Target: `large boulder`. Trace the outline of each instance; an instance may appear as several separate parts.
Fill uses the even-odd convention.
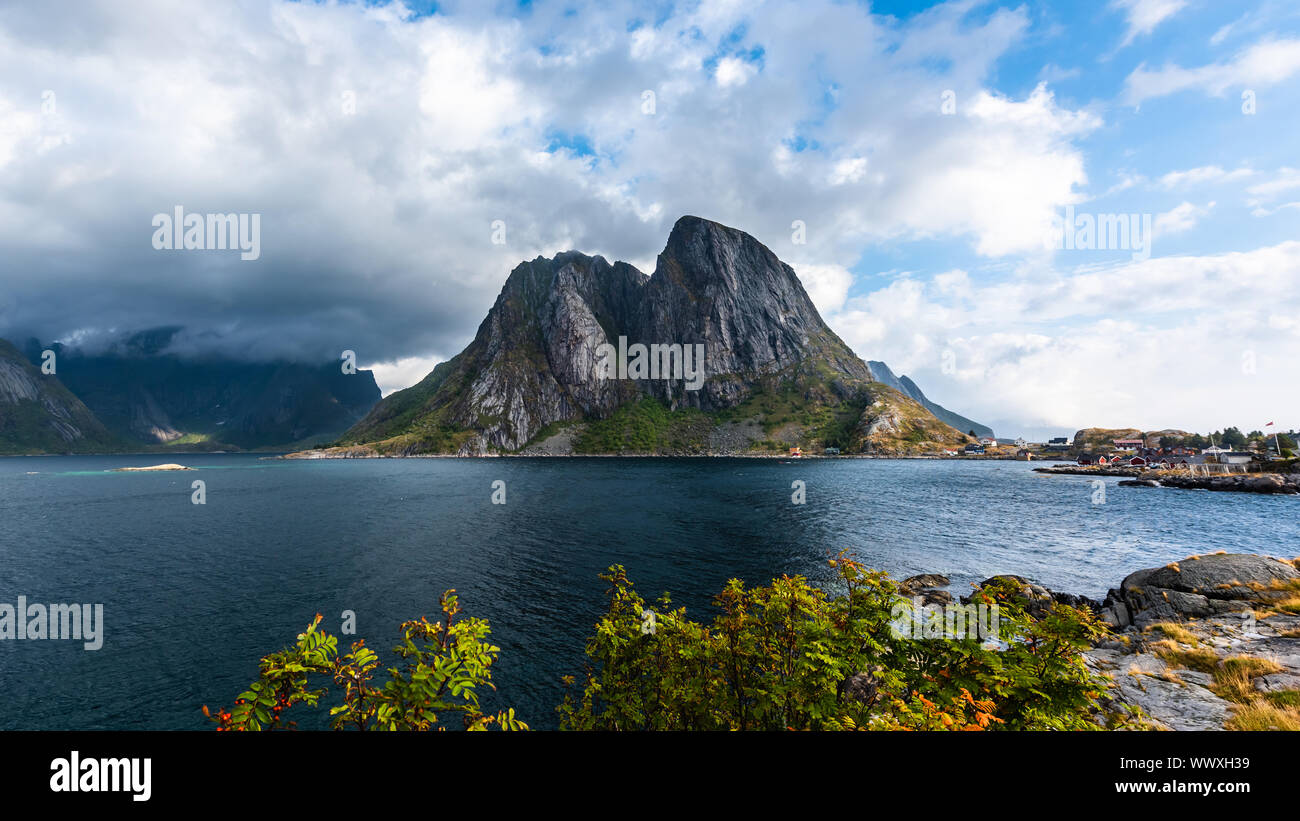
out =
[[[950,585],[950,579],[942,574],[929,573],[913,576],[905,579],[899,583],[899,591],[908,597],[920,596],[926,605],[937,604],[943,605],[951,602],[953,597],[950,593],[942,589]]]
[[[1127,627],[1130,623],[1142,626],[1157,621],[1172,620],[1245,610],[1291,595],[1300,588],[1300,572],[1294,563],[1260,555],[1219,553],[1205,556],[1194,556],[1162,567],[1139,570],[1126,577],[1118,590],[1111,590],[1103,604],[1102,618],[1117,627]]]

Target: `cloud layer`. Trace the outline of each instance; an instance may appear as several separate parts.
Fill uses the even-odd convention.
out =
[[[959,0],[902,19],[871,14],[864,4],[714,2],[647,9],[636,3],[535,4],[514,18],[489,14],[478,4],[439,4],[439,14],[419,17],[400,5],[258,1],[185,6],[149,0],[126,9],[105,2],[11,5],[0,10],[0,336],[94,341],[156,325],[184,325],[179,349],[255,358],[331,359],[347,348],[376,369],[385,392],[410,384],[468,342],[514,264],[572,248],[651,268],[675,218],[692,213],[748,230],[795,267],[829,322],[860,353],[914,376],[936,400],[1009,433],[1093,424],[1186,425],[1250,424],[1241,414],[1296,394],[1261,376],[1224,402],[1236,416],[1223,421],[1205,411],[1205,382],[1242,369],[1232,359],[1254,350],[1259,373],[1297,352],[1295,315],[1296,248],[1288,244],[1120,264],[1046,253],[1042,239],[1059,209],[1088,202],[1088,141],[1107,138],[1108,107],[1063,97],[1045,82],[998,88],[999,66],[1035,36],[1034,11]],[[1155,210],[1158,237],[1196,237],[1224,210],[1200,186],[1240,184],[1257,217],[1293,208],[1297,173],[1215,156],[1126,177],[1110,191],[1162,190],[1174,198]],[[1127,105],[1192,89],[1213,95],[1282,83],[1300,70],[1296,40],[1273,35],[1192,68],[1139,66],[1118,77],[1112,94]],[[243,263],[235,251],[155,251],[151,220],[179,205],[191,213],[260,213],[261,258]],[[1156,37],[1188,14],[1179,0],[1123,1],[1128,42]],[[959,266],[876,277],[875,248],[909,268],[908,248],[960,249]],[[1275,290],[1270,300],[1229,283],[1234,276]],[[1032,73],[1068,81],[1088,71],[1053,67]],[[940,371],[941,354],[951,350],[958,369]]]
[[[345,346],[374,361],[454,353],[472,331],[510,268],[520,260],[572,247],[650,265],[674,220],[685,212],[705,215],[749,230],[796,263],[852,265],[865,242],[885,238],[966,235],[987,255],[1026,249],[1041,233],[1034,227],[1084,179],[1081,157],[1068,138],[1096,125],[1087,115],[1061,109],[1043,87],[1018,101],[982,89],[987,69],[1027,26],[1022,11],[999,11],[982,22],[962,23],[962,8],[939,8],[904,25],[843,5],[773,7],[751,17],[738,6],[708,6],[638,23],[634,8],[592,4],[574,18],[540,11],[520,21],[480,17],[474,10],[416,19],[397,7],[246,2],[232,10],[208,5],[171,15],[162,4],[121,15],[114,4],[90,5],[72,25],[51,25],[50,7],[7,7],[0,18],[0,112],[8,126],[0,142],[0,241],[9,252],[0,327],[47,338],[182,323],[196,345],[219,345],[244,356],[335,356]],[[178,205],[194,213],[259,213],[262,221],[262,259],[243,263],[232,253],[154,251],[151,218]],[[807,245],[790,243],[794,219],[807,225]],[[954,92],[955,114],[939,113],[944,90]],[[491,244],[496,220],[504,222],[505,244]]]

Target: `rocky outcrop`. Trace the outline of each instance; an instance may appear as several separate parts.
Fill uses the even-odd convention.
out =
[[[977,437],[993,437],[994,433],[992,429],[948,409],[929,399],[915,382],[905,375],[899,377],[894,374],[887,364],[881,361],[869,361],[868,365],[876,379],[917,402],[931,412],[937,419],[963,433],[973,433]]]
[[[570,251],[550,259],[538,258],[515,267],[469,346],[417,385],[387,397],[342,438],[345,445],[370,445],[381,453],[438,453],[472,455],[490,452],[518,452],[530,445],[547,454],[558,444],[577,446],[579,437],[555,438],[556,427],[608,420],[633,403],[651,398],[671,411],[696,410],[715,415],[751,403],[738,418],[718,419],[719,436],[692,427],[685,453],[713,452],[715,438],[726,453],[761,442],[824,444],[828,416],[843,425],[835,444],[860,453],[948,447],[967,440],[915,401],[876,381],[870,368],[826,326],[792,268],[747,233],[689,215],[677,221],[650,277],[629,265]],[[693,384],[681,363],[663,373],[607,372],[609,345],[629,366],[638,346],[646,346],[657,370],[682,359],[657,346],[704,351],[700,381]],[[779,403],[791,418],[788,423],[770,418]]]
[[[1132,573],[1107,598],[1102,614],[1115,631],[1084,656],[1090,667],[1111,682],[1105,702],[1109,712],[1141,715],[1141,723],[1153,728],[1178,730],[1263,729],[1296,729],[1300,724],[1296,706],[1300,701],[1300,575],[1295,567],[1300,560],[1285,561],[1252,554],[1219,554],[1196,557]]]
[[[1121,487],[1143,487],[1156,488],[1161,487],[1161,483],[1157,480],[1153,479],[1126,479],[1116,483]]]
[[[869,401],[863,410],[849,441],[851,451],[887,455],[911,455],[919,453],[933,453],[948,449],[957,449],[972,441],[967,435],[940,421],[917,402],[882,385],[877,385],[866,388]]]
[[[917,596],[922,598],[924,604],[947,604],[954,599],[948,591],[941,589],[948,587],[951,583],[949,577],[940,574],[929,573],[912,576],[903,580],[899,583],[899,592],[908,597]]]
[[[1144,437],[1143,431],[1135,428],[1123,429],[1085,428],[1076,432],[1072,440],[1073,448],[1077,451],[1091,451],[1099,448],[1108,451],[1112,448],[1114,439],[1132,439]]]
[[[1079,465],[1062,464],[1036,468],[1036,472],[1052,474],[1094,476],[1118,476],[1127,478],[1117,484],[1121,487],[1167,488],[1288,495],[1300,494],[1300,474],[1294,473],[1259,472],[1226,474],[1193,474],[1185,470],[1163,470],[1147,467]]]
[[[1027,615],[1041,619],[1056,603],[1091,610],[1112,627],[1082,658],[1089,669],[1105,683],[1096,720],[1101,726],[1167,730],[1296,729],[1300,722],[1300,559],[1286,561],[1253,554],[1221,554],[1191,557],[1165,566],[1133,572],[1102,602],[1049,589],[1019,575],[998,575],[977,584],[976,590],[993,584],[1018,590]],[[926,604],[944,604],[947,576],[924,574],[903,580],[899,586],[903,596],[924,596]],[[963,604],[971,603],[973,596],[961,598]]]
[[[1163,474],[1160,480],[1161,486],[1174,488],[1290,495],[1300,494],[1300,474],[1255,473],[1251,474],[1235,474],[1219,476],[1211,475],[1191,475]]]
[[[1163,567],[1136,571],[1125,578],[1119,588],[1110,590],[1101,609],[1103,620],[1121,629],[1135,623],[1139,627],[1155,622],[1246,611],[1258,605],[1294,594],[1300,587],[1300,575],[1293,563],[1254,554],[1222,554],[1192,557]]]

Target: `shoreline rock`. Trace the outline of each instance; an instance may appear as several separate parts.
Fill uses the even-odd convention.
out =
[[[1288,495],[1300,495],[1300,473],[1283,473],[1267,472],[1195,475],[1185,471],[1137,467],[1109,467],[1070,465],[1055,465],[1034,468],[1035,472],[1052,475],[1109,476],[1125,477],[1118,485],[1122,487],[1159,487]]]
[[[1140,628],[1156,621],[1192,617],[1202,617],[1251,609],[1251,604],[1266,604],[1287,596],[1289,592],[1300,588],[1300,573],[1292,563],[1256,554],[1220,554],[1193,556],[1160,568],[1149,568],[1130,573],[1121,583],[1120,587],[1109,591],[1100,611],[1103,620],[1120,630],[1132,624]]]
[[[1020,585],[1030,616],[1039,617],[1056,602],[1093,610],[1112,630],[1082,655],[1090,670],[1110,681],[1097,721],[1105,727],[1122,717],[1124,727],[1169,730],[1295,729],[1300,722],[1294,706],[1300,705],[1300,559],[1284,560],[1256,554],[1216,553],[1131,572],[1102,602],[1051,590],[1021,576],[1001,575],[983,581],[977,587],[1008,579]],[[907,594],[928,597],[948,578],[934,573],[905,578],[899,585]]]

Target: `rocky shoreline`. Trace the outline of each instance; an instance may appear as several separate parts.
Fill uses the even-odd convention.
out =
[[[1057,475],[1107,476],[1124,477],[1125,481],[1118,482],[1121,487],[1164,487],[1186,489],[1290,495],[1300,494],[1300,473],[1282,473],[1268,472],[1198,475],[1185,471],[1129,467],[1109,467],[1062,465],[1034,468],[1035,472]]]
[[[1005,577],[1019,582],[1031,615],[1044,613],[1055,602],[1092,610],[1111,631],[1083,656],[1089,668],[1109,682],[1098,722],[1111,727],[1117,720],[1134,729],[1205,730],[1300,730],[1300,558],[1285,560],[1253,554],[1216,554],[1190,557],[1159,568],[1148,568],[1131,573],[1101,601],[1050,590],[1018,576],[993,577],[977,586]],[[940,574],[926,574],[901,581],[904,594],[921,596],[926,604],[946,604],[954,599],[945,589],[950,580]]]
[[[527,449],[514,453],[487,453],[474,455],[459,453],[413,453],[409,454],[381,453],[363,444],[334,448],[314,449],[263,457],[270,459],[316,460],[340,459],[457,459],[512,458],[638,458],[659,459],[698,458],[702,459],[721,458],[789,460],[793,458],[804,460],[919,460],[942,461],[1020,461],[1009,457],[989,456],[968,456],[954,457],[934,455],[872,453],[868,454],[857,453],[830,455],[807,452],[796,458],[786,453],[772,452],[761,453],[724,451],[703,453],[695,452],[665,453],[636,452],[594,453],[550,452],[542,450]]]

